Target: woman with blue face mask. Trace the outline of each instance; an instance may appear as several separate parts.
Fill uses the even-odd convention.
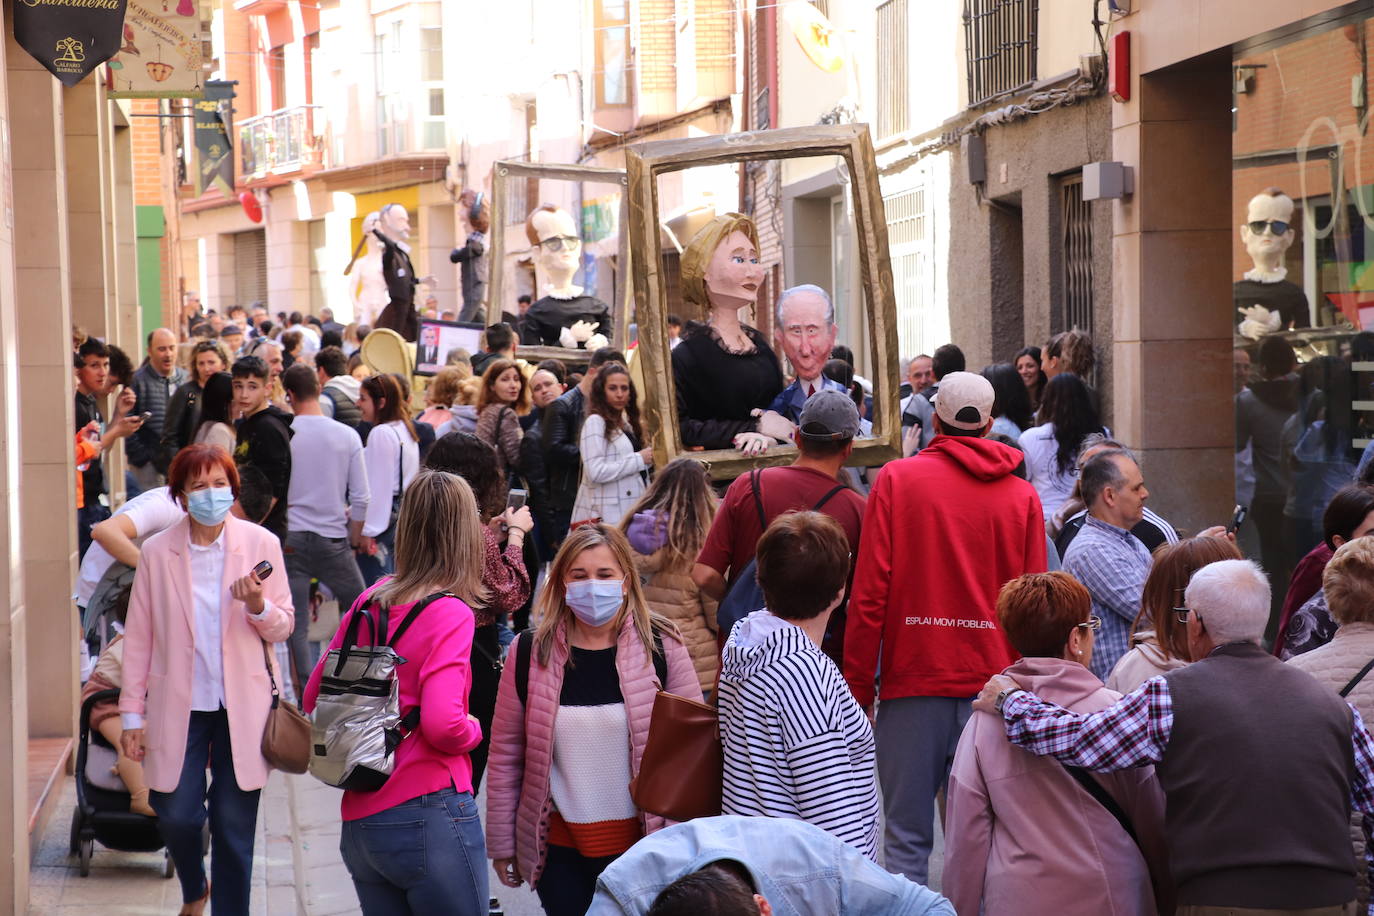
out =
[[[618,529],[600,523],[575,527],[555,557],[537,607],[538,629],[521,634],[511,649],[503,672],[492,729],[487,776],[487,851],[501,883],[513,888],[529,880],[549,916],[586,913],[602,870],[643,836],[667,825],[665,819],[637,810],[628,790],[644,751],[654,699],[658,689],[700,701],[702,694],[692,659],[673,623],[648,610],[627,539]]]
[[[239,493],[239,476],[231,456],[219,446],[195,444],[180,450],[168,470],[168,487],[188,513],[187,518],[144,542],[132,590],[124,633],[124,684],[119,702],[124,755],[143,764],[158,827],[181,881],[183,916],[203,913],[209,903],[217,914],[248,914],[257,808],[270,766],[259,751],[272,699],[272,683],[283,683],[274,658],[264,645],[287,639],[295,621],[279,540],[266,529],[229,514]],[[202,828],[208,817],[213,850],[208,881],[204,865]],[[252,572],[265,559],[279,572],[264,580]]]

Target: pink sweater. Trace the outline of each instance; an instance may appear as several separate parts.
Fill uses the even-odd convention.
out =
[[[422,708],[419,729],[402,741],[396,753],[395,769],[385,785],[375,792],[344,791],[341,806],[343,820],[361,819],[419,796],[452,786],[461,792],[472,792],[472,771],[468,752],[481,742],[481,727],[468,713],[468,697],[471,686],[470,655],[474,629],[473,611],[458,598],[440,598],[423,611],[394,648],[408,661],[398,667],[400,711],[403,715],[417,704]],[[317,701],[324,662],[323,657],[309,678],[303,697],[303,710],[312,712]],[[390,611],[388,636],[398,627],[414,603],[395,606]],[[328,648],[340,647],[346,628],[342,622]],[[372,588],[359,599],[364,606]]]
[[[1084,901],[1092,901],[1092,912],[1112,916],[1155,916],[1157,905],[1142,847],[1159,875],[1165,876],[1166,895],[1157,912],[1173,912],[1164,835],[1164,799],[1152,766],[1093,775],[1127,813],[1142,844],[1139,848],[1114,817],[1053,758],[1035,756],[1008,743],[1000,716],[975,712],[962,734],[949,778],[943,891],[959,913],[989,916],[1053,916],[1084,911]],[[1004,672],[1037,696],[1076,712],[1087,713],[1107,707],[1120,698],[1080,664],[1059,659],[1023,658]]]
[[[486,782],[487,798],[486,836],[488,857],[495,859],[515,857],[521,877],[537,886],[547,851],[547,835],[552,804],[549,784],[552,765],[554,725],[559,707],[564,670],[569,654],[566,631],[558,630],[548,666],[540,665],[537,652],[532,653],[527,694],[528,708],[522,708],[515,681],[517,647],[513,645],[502,676],[493,722]],[[616,662],[630,728],[631,776],[637,775],[647,739],[653,703],[659,686],[655,670],[632,623],[627,619],[618,636]],[[668,675],[667,692],[700,701],[702,694],[690,654],[680,641],[666,636],[663,641]],[[646,835],[671,824],[662,817],[641,812],[640,818]]]

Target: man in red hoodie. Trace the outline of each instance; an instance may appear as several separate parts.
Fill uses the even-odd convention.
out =
[[[1002,584],[1023,574],[1046,570],[1046,543],[1041,506],[1033,486],[1013,474],[1023,460],[1019,450],[984,438],[992,426],[993,388],[981,375],[957,371],[944,377],[934,403],[936,436],[929,446],[912,457],[887,464],[868,498],[850,603],[844,652],[844,674],[859,704],[872,712],[878,675],[882,680],[875,726],[878,771],[885,809],[884,861],[887,868],[925,885],[932,845],[935,796],[945,780],[974,696],[992,674],[1002,671],[1018,657],[996,622],[995,601]]]

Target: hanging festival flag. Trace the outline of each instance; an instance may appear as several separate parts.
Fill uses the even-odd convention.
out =
[[[233,83],[226,81],[208,81],[205,87],[205,97],[195,102],[193,106],[195,147],[197,151],[195,177],[196,195],[200,195],[213,186],[219,188],[226,197],[232,197],[234,192],[235,174],[233,145],[230,140],[227,111],[234,96]]]
[[[121,45],[116,55],[108,62],[107,85],[111,97],[141,98],[198,97],[202,94],[204,67],[201,18],[192,0],[184,0],[172,10],[167,3],[150,4],[143,0],[127,0],[128,8],[123,24]]]
[[[75,86],[93,70],[119,50],[126,0],[82,0],[80,4],[66,0],[18,0],[13,5],[13,27],[16,41],[66,87]]]

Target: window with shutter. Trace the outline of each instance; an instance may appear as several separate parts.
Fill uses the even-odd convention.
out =
[[[265,230],[259,229],[234,234],[234,261],[236,302],[247,307],[255,302],[267,303],[267,276]]]

